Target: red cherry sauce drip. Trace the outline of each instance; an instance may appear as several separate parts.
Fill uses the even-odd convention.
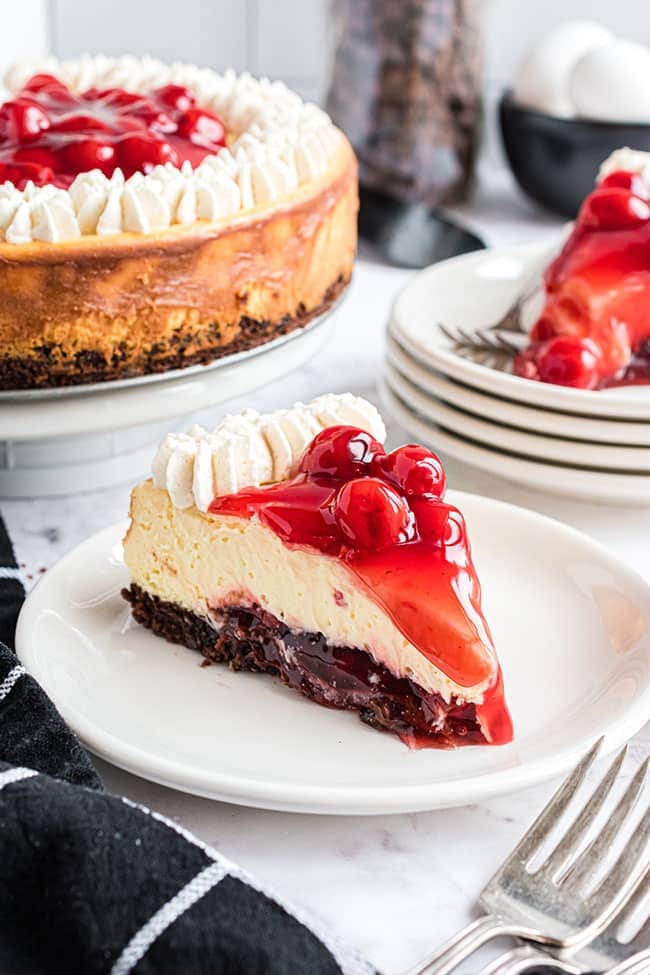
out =
[[[360,582],[370,597],[383,608],[403,635],[444,673],[461,686],[472,686],[483,681],[492,682],[476,712],[488,740],[496,745],[512,739],[512,725],[505,705],[501,674],[492,647],[491,634],[480,610],[480,586],[472,563],[463,519],[455,508],[437,500],[430,500],[446,514],[452,513],[455,527],[448,544],[435,544],[420,539],[416,531],[411,539],[375,552],[356,549],[342,540],[333,511],[334,498],[345,480],[330,476],[301,474],[292,480],[265,487],[243,489],[236,494],[215,498],[209,509],[211,513],[249,518],[257,517],[289,546],[313,548],[341,560]]]
[[[75,95],[62,82],[49,74],[33,75],[14,98],[0,105],[0,182],[10,181],[21,190],[30,180],[37,185],[52,184],[67,189],[79,173],[97,169],[109,176],[119,167],[127,178],[137,172],[147,173],[157,164],[171,163],[177,167],[187,160],[195,168],[207,155],[217,153],[225,144],[225,127],[217,115],[196,107],[194,95],[185,87],[171,84],[153,90],[146,95],[133,93],[122,88],[92,89]]]
[[[517,375],[540,379],[538,366],[555,336],[570,336],[593,341],[599,361],[587,381],[571,383],[589,388],[600,388],[612,385],[650,383],[650,221],[649,188],[636,173],[620,171],[607,176],[584,201],[574,229],[560,254],[547,270],[545,276],[547,298],[545,307],[532,332],[533,344],[514,362]]]

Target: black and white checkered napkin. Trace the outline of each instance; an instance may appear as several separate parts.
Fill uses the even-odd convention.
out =
[[[204,975],[372,975],[374,968],[217,852],[168,819],[124,798],[105,793],[89,757],[35,680],[27,675],[12,651],[16,618],[25,595],[8,535],[0,517],[0,975]]]

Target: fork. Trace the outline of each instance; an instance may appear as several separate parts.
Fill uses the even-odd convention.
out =
[[[621,965],[648,961],[645,974],[650,970],[650,915],[646,919],[633,938],[624,941],[619,938],[621,928],[635,918],[650,890],[650,867],[646,867],[629,898],[608,926],[591,942],[577,952],[574,958],[575,964],[549,957],[546,953],[529,945],[518,947],[503,954],[486,968],[482,975],[519,975],[534,966],[543,966],[550,971],[559,971],[571,975],[582,972],[584,966],[601,969],[613,964]]]
[[[542,969],[551,973],[558,972],[564,975],[580,975],[582,969],[559,960],[546,957],[533,949],[521,948],[508,953],[484,970],[482,975],[522,975],[531,970],[539,971],[541,975]],[[650,968],[650,949],[644,949],[628,958],[624,961],[607,970],[603,975],[648,975]]]
[[[441,322],[437,322],[438,328],[448,339],[456,345],[502,353],[515,354],[524,349],[529,344],[530,339],[527,333],[522,331],[505,331],[495,326],[491,326],[474,330],[465,329],[459,326],[446,325]]]
[[[618,777],[627,749],[621,750],[584,806],[550,854],[535,871],[529,869],[531,862],[538,856],[584,781],[603,744],[600,738],[560,787],[540,815],[481,893],[480,902],[489,913],[468,926],[437,951],[410,971],[407,975],[446,975],[478,947],[495,937],[508,935],[575,952],[602,931],[625,902],[641,873],[643,858],[650,836],[650,816],[648,810],[611,868],[593,890],[585,892],[585,886],[593,881],[623,826],[627,823],[643,789],[648,767],[648,759],[640,767],[596,838],[583,850],[582,845]]]

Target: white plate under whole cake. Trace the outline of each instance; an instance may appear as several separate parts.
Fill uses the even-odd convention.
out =
[[[476,802],[493,795],[516,791],[566,771],[601,734],[610,750],[642,727],[650,708],[650,589],[638,575],[589,538],[559,523],[529,511],[489,499],[451,492],[448,500],[459,505],[466,516],[484,594],[484,608],[493,630],[515,728],[515,739],[509,746],[410,751],[398,738],[366,727],[355,714],[322,708],[264,675],[232,672],[222,666],[201,667],[202,657],[194,651],[167,644],[134,622],[119,590],[129,581],[120,550],[126,524],[115,525],[90,538],[48,571],[26,600],[18,625],[17,648],[22,663],[41,683],[66,720],[95,754],[140,776],[198,795],[259,807],[314,813],[365,814],[416,811]]]
[[[488,393],[454,380],[419,362],[404,349],[393,338],[387,337],[386,360],[424,393],[456,407],[470,414],[522,430],[593,444],[608,444],[626,446],[650,447],[650,421],[595,418],[526,405]]]
[[[71,494],[135,480],[149,469],[152,447],[169,428],[173,419],[184,428],[195,414],[262,387],[306,363],[332,334],[336,309],[332,309],[300,330],[246,353],[228,357],[208,365],[159,376],[138,377],[134,380],[51,390],[35,396],[31,390],[5,394],[0,406],[0,498],[33,497]]]
[[[541,492],[574,498],[578,500],[617,505],[650,506],[650,474],[614,473],[606,469],[585,468],[537,460],[465,437],[430,420],[407,404],[391,387],[387,377],[381,377],[379,384],[381,396],[386,408],[415,441],[425,443],[441,454],[453,457],[473,467]]]
[[[475,252],[436,264],[418,273],[397,297],[392,309],[389,332],[409,353],[424,364],[455,380],[482,391],[523,404],[585,416],[611,419],[650,420],[650,386],[630,386],[591,391],[533,381],[515,376],[508,370],[479,362],[473,353],[458,348],[438,327],[439,323],[471,330],[490,326],[502,316],[526,288],[548,254],[547,245],[518,245]]]

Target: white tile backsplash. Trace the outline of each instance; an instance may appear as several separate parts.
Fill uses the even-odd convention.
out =
[[[47,45],[48,23],[51,28],[50,46],[59,56],[73,56],[85,51],[151,53],[167,60],[182,59],[221,68],[229,66],[284,79],[307,98],[318,99],[324,91],[328,71],[330,39],[328,27],[331,0],[112,0],[23,0],[18,4],[6,4],[4,27],[0,35],[0,68],[15,59],[42,54]],[[526,49],[549,28],[569,17],[597,18],[619,34],[650,44],[649,0],[622,0],[616,5],[607,0],[481,0],[485,24],[485,71],[492,90],[507,83]]]

